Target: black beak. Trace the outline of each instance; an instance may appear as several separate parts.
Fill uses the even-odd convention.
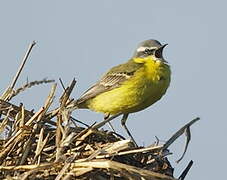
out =
[[[158,58],[163,58],[162,54],[163,52],[164,47],[168,45],[169,44],[165,44],[161,46],[155,51],[155,57]]]

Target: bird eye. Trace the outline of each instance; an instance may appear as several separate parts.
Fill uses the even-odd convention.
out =
[[[157,49],[154,54],[155,54],[155,57],[158,58],[162,58],[162,50],[164,49]]]

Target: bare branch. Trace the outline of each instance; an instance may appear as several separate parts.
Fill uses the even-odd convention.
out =
[[[29,46],[27,51],[25,55],[19,68],[18,71],[15,76],[10,86],[10,88],[12,88],[13,89],[21,72],[22,72],[22,70],[28,58],[29,54],[30,54],[32,49],[36,44],[36,43],[34,40]]]

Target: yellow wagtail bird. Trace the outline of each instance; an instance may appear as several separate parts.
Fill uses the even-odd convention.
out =
[[[171,74],[170,67],[162,56],[163,48],[168,44],[162,45],[156,40],[147,40],[141,43],[140,43],[134,54],[130,60],[123,64],[121,64],[112,68],[96,83],[85,92],[75,103],[75,108],[84,108],[92,110],[92,111],[104,113],[106,118],[109,117],[121,114],[123,114],[123,119],[122,117],[121,123],[135,144],[135,142],[133,138],[126,125],[126,121],[129,114],[140,111],[148,107],[158,101],[165,93],[170,83],[170,78]]]

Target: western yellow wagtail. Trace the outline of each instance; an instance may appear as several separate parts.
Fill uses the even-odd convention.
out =
[[[112,68],[96,83],[85,92],[75,103],[75,108],[84,108],[92,110],[92,111],[104,113],[106,118],[119,114],[123,114],[123,119],[122,117],[121,123],[135,144],[135,142],[133,138],[126,125],[126,121],[129,114],[142,110],[148,107],[160,99],[165,93],[170,83],[170,78],[171,74],[170,67],[167,62],[162,56],[163,48],[168,44],[162,45],[156,40],[147,40],[139,44],[138,48],[135,50],[134,54],[130,60],[123,64],[121,64]]]

